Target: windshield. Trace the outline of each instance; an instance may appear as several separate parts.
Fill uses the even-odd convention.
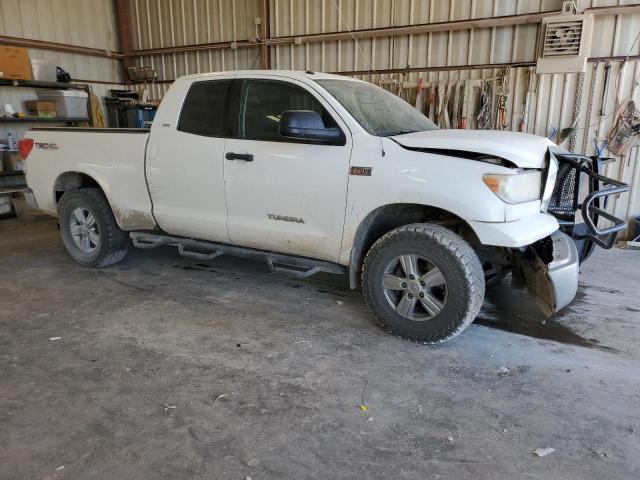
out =
[[[398,97],[383,89],[372,84],[347,80],[335,80],[315,80],[324,88],[360,123],[362,127],[370,133],[377,136],[390,136],[407,133],[439,129],[433,122],[410,105]]]

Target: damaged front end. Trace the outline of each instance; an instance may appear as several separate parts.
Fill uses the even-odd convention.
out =
[[[513,280],[517,283],[524,284],[540,309],[545,315],[549,316],[568,305],[574,298],[577,292],[579,268],[579,259],[577,247],[572,238],[562,232],[558,231],[550,236],[520,251],[514,253],[513,260]]]
[[[601,167],[607,159],[564,153],[549,148],[549,165],[547,171],[547,184],[545,188],[544,209],[559,220],[560,230],[528,247],[512,251],[513,281],[525,286],[541,310],[548,316],[568,305],[577,293],[579,265],[590,256],[596,245],[608,249],[613,246],[620,231],[626,228],[626,222],[606,211],[608,197],[629,191],[628,185],[600,174]],[[583,223],[577,221],[578,216],[582,217]],[[602,222],[608,225],[599,226]]]

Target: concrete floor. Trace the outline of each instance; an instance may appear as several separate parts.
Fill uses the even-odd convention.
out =
[[[599,251],[583,269],[579,299],[561,315],[544,323],[525,295],[500,286],[493,290],[477,322],[456,340],[438,347],[420,346],[385,334],[376,324],[358,293],[349,291],[344,278],[327,276],[303,281],[267,274],[264,264],[226,258],[204,263],[179,257],[174,250],[134,251],[120,264],[103,270],[86,270],[68,258],[52,219],[24,223],[14,220],[0,220],[0,479],[246,479],[320,478],[325,479],[449,478],[492,479],[616,479],[640,477],[640,296],[640,251]],[[550,446],[556,451],[541,459],[532,452]],[[365,388],[368,411],[360,411]]]

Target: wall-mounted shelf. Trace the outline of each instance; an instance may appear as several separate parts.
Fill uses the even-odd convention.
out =
[[[87,113],[88,117],[84,119],[52,118],[45,118],[31,117],[27,117],[22,119],[18,118],[10,118],[6,117],[0,118],[0,122],[28,123],[29,122],[52,122],[65,123],[88,122],[89,126],[93,126],[90,97],[91,93],[89,85],[85,84],[80,84],[56,82],[49,82],[33,80],[17,80],[0,78],[0,87],[5,86],[23,88],[34,88],[60,90],[84,90],[87,94]]]
[[[62,90],[71,89],[87,90],[89,85],[83,84],[79,84],[56,82],[49,82],[33,80],[22,80],[4,79],[0,78],[0,86],[7,86],[29,88],[39,88],[58,89]]]
[[[50,122],[59,123],[86,122],[90,121],[86,118],[81,118],[51,117],[25,117],[21,118],[13,117],[0,117],[0,122],[11,123],[31,123]]]
[[[54,82],[47,82],[31,80],[13,80],[0,78],[0,87],[64,90],[81,90],[87,92],[87,118],[49,117],[37,117],[29,116],[21,118],[11,117],[0,117],[0,126],[3,128],[10,128],[9,124],[43,123],[65,125],[77,127],[80,124],[84,123],[91,127],[93,127],[90,97],[91,91],[89,85],[85,84],[64,83]],[[23,171],[0,171],[0,195],[10,195],[21,192],[26,186],[26,179]],[[0,151],[0,162],[2,162],[5,154],[15,153],[15,151]]]
[[[25,176],[24,171],[5,171],[0,173],[0,189],[5,191],[2,193],[6,193],[7,189],[19,189],[27,187],[26,180]]]
[[[0,187],[0,195],[4,195],[16,193],[21,193],[26,191],[28,187],[10,187],[8,188],[4,187]]]

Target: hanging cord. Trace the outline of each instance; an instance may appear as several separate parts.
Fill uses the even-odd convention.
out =
[[[368,59],[364,51],[361,47],[357,39],[353,33],[348,23],[344,17],[341,10],[337,4],[335,0],[331,0],[337,12],[348,31],[354,41],[357,48],[361,54],[365,63],[365,65],[368,64],[370,73],[378,74],[377,73]]]
[[[622,105],[613,125],[607,135],[607,143],[609,151],[617,156],[621,156],[625,154],[627,149],[631,142],[640,132],[640,114],[633,100],[629,100]]]
[[[640,30],[639,30],[630,48],[629,49],[627,54],[621,64],[620,68],[619,68],[615,78],[616,94],[616,111],[620,106],[620,101],[618,96],[620,79],[622,72],[626,66],[632,51],[638,41],[640,37]]]
[[[598,72],[598,67],[599,63],[597,61],[594,65],[592,74],[591,75],[591,83],[588,98],[586,117],[586,123],[588,124],[591,120],[593,108],[593,103],[595,96],[595,89]],[[590,135],[587,127],[584,132],[581,152],[585,155],[587,151],[587,147]]]
[[[477,122],[477,128],[483,130],[488,130],[492,128],[492,117],[493,119],[492,108],[493,88],[490,81],[484,81],[482,87],[480,106],[479,112],[476,118]]]
[[[503,71],[502,79],[496,90],[496,94],[498,97],[496,119],[495,125],[498,130],[505,130],[509,128],[507,121],[507,100],[510,94],[509,82],[510,80],[510,67],[507,66]]]
[[[577,137],[576,133],[577,133],[576,127],[578,122],[582,103],[584,80],[585,74],[583,72],[578,74],[575,94],[574,99],[573,114],[573,121],[571,127],[562,131],[562,144],[563,146],[568,143],[568,148],[570,152],[574,153],[575,151]]]

